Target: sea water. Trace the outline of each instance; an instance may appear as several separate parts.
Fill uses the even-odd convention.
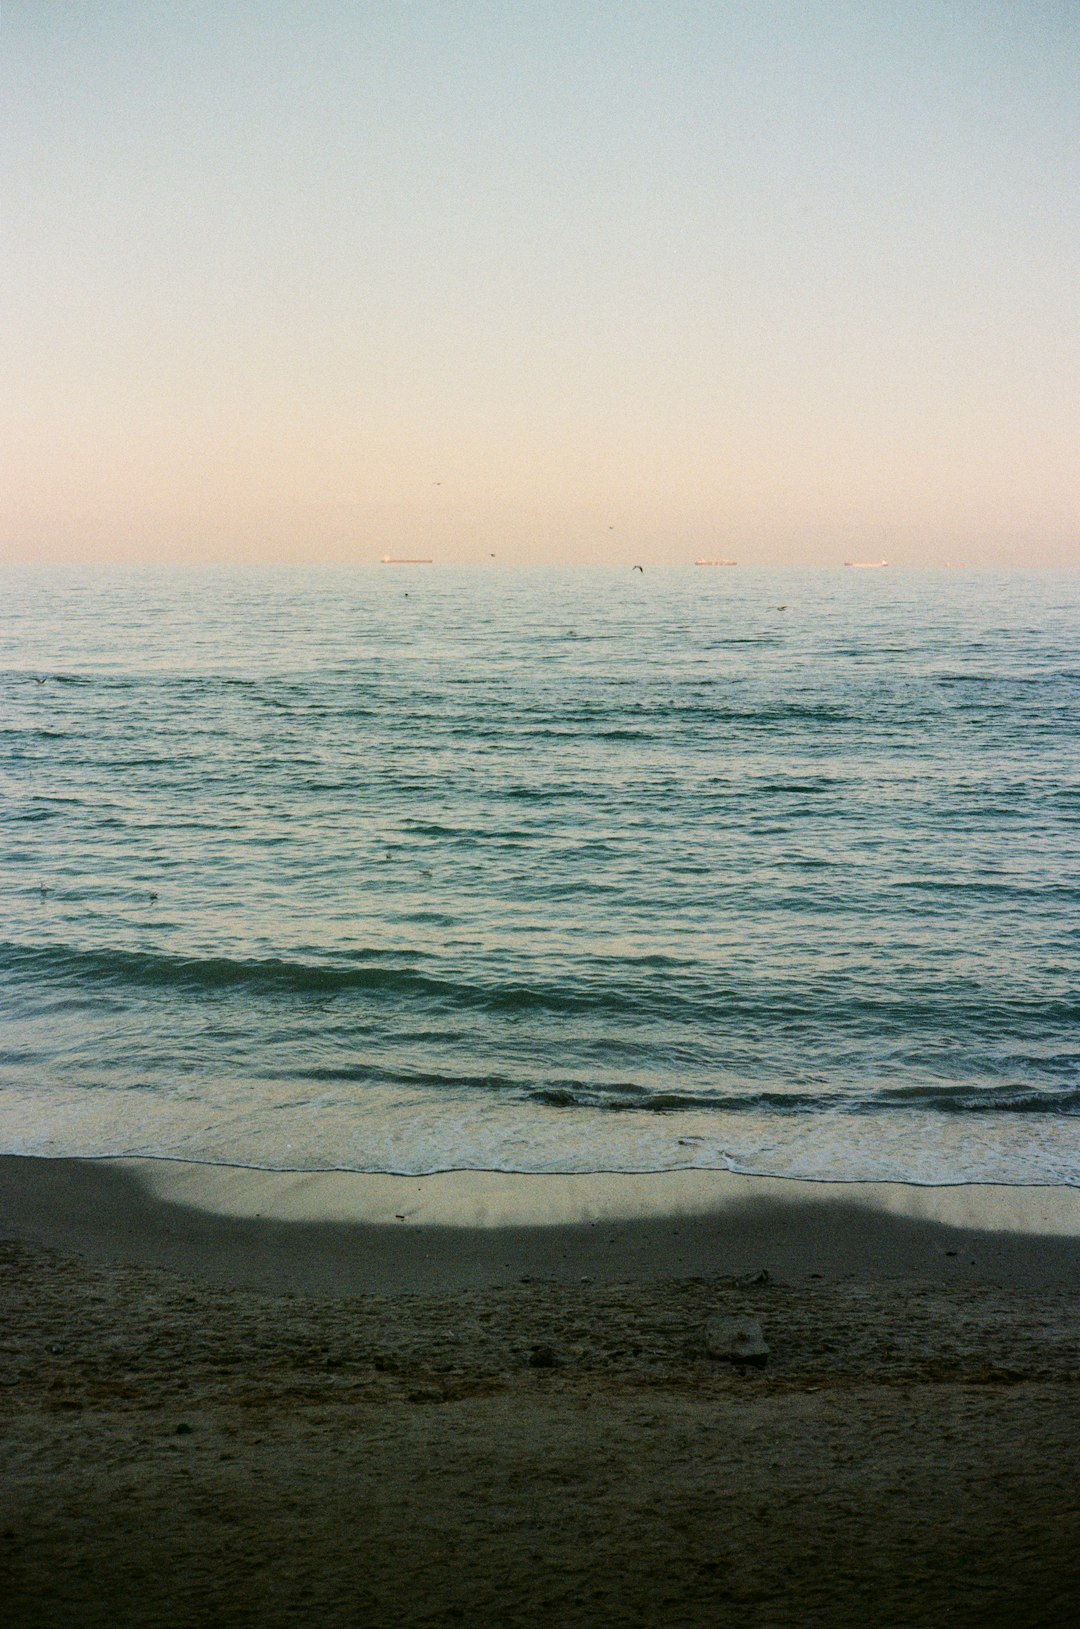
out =
[[[384,566],[339,572],[5,573],[0,579],[0,1150],[35,1154],[156,1156],[284,1168],[416,1173],[457,1168],[576,1172],[704,1167],[829,1179],[1080,1183],[1080,739],[1080,579],[1077,575],[825,570],[798,574],[737,569],[523,571]]]

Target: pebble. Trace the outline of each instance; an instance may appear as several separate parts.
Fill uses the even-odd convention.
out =
[[[704,1343],[708,1355],[716,1359],[742,1365],[764,1366],[771,1350],[765,1341],[760,1324],[754,1319],[717,1313],[705,1324]]]

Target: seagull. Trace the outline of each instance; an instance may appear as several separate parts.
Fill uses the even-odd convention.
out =
[[[632,569],[634,571],[643,572],[643,567],[640,565],[635,565]]]
[[[48,676],[35,676],[36,682],[40,685],[45,685],[48,681]]]

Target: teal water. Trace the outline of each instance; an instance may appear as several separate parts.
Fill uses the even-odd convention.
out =
[[[844,1180],[1080,1182],[1080,737],[1080,578],[1074,575],[739,570],[510,572],[391,567],[340,573],[6,574],[0,578],[0,1148],[10,1152],[155,1155],[289,1168],[589,1170],[705,1166]]]

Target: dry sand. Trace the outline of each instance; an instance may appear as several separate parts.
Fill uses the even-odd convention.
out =
[[[578,1180],[296,1178],[138,1165],[1,1159],[3,1509],[0,1515],[0,1620],[8,1625],[497,1626],[1072,1625],[1080,1615],[1080,1195],[1066,1191],[838,1189],[700,1175],[594,1183]],[[763,1370],[740,1370],[707,1357],[701,1332],[713,1312],[758,1318],[772,1351]]]

